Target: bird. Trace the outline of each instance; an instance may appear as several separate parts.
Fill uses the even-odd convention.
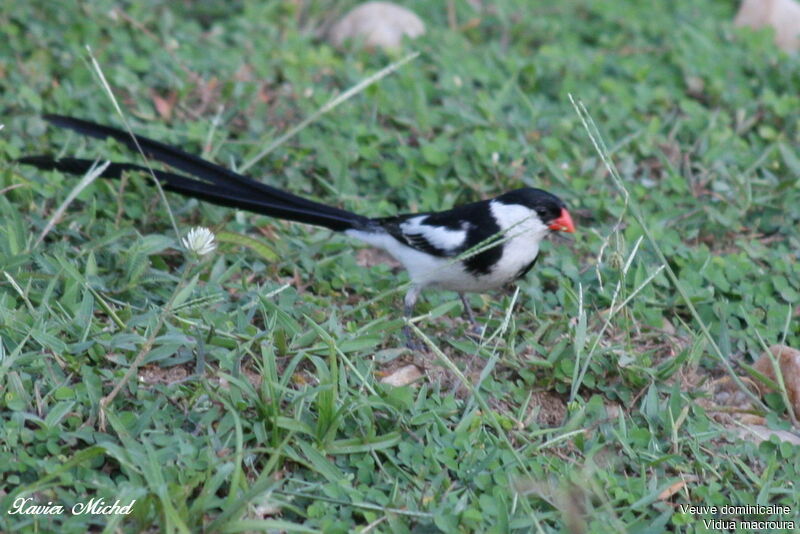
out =
[[[69,116],[47,114],[42,117],[52,125],[94,138],[112,138],[124,145],[187,175],[128,162],[110,162],[100,176],[117,180],[126,172],[152,173],[165,190],[214,204],[252,212],[280,219],[324,227],[384,250],[404,266],[408,273],[410,284],[403,300],[404,317],[410,318],[422,291],[429,288],[454,291],[459,295],[470,323],[477,324],[465,293],[484,293],[500,288],[526,275],[539,259],[540,243],[551,232],[575,233],[575,226],[565,203],[557,196],[541,189],[525,187],[509,191],[492,198],[460,205],[444,211],[400,214],[386,217],[369,217],[308,199],[258,181],[170,145],[116,128]],[[46,155],[20,157],[17,162],[44,170],[53,170],[82,176],[95,166],[96,160]],[[421,348],[413,342],[407,323],[403,330],[408,347]]]

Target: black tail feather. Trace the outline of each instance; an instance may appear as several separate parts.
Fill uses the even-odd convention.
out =
[[[338,208],[315,202],[267,185],[186,152],[178,148],[138,135],[134,137],[127,132],[111,127],[72,117],[48,114],[43,118],[55,125],[76,131],[81,134],[101,139],[111,137],[134,151],[140,149],[148,156],[198,178],[193,178],[165,171],[153,171],[164,185],[165,189],[220,205],[238,208],[271,216],[327,227],[337,231],[366,226],[369,222],[368,218]],[[94,161],[71,158],[56,160],[49,156],[33,156],[20,159],[20,162],[45,169],[54,169],[74,174],[82,174],[88,171]],[[117,179],[124,170],[148,171],[147,167],[125,163],[112,163],[101,176]]]
[[[180,174],[154,169],[153,173],[165,190],[218,205],[240,209],[288,220],[326,227],[336,231],[342,231],[359,226],[360,216],[347,212],[350,216],[344,217],[274,201],[264,196],[258,197],[254,195],[247,196],[233,190],[225,190],[214,184],[209,184]],[[55,159],[51,155],[21,157],[18,162],[46,170],[56,170],[72,174],[86,174],[98,161],[88,159],[70,158]],[[149,174],[150,170],[146,167],[136,164],[111,162],[100,176],[107,178],[119,179],[124,171],[139,171]]]
[[[135,139],[130,133],[119,129],[72,117],[52,114],[46,114],[43,118],[57,126],[66,128],[91,137],[102,139],[111,137],[136,152],[140,147],[146,155],[197,177],[227,188],[238,188],[244,193],[256,195],[269,195],[277,201],[315,210],[323,210],[330,213],[337,212],[342,216],[350,213],[330,206],[320,204],[259,182],[172,146],[140,135],[135,135]]]

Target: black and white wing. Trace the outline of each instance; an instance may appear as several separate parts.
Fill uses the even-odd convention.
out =
[[[481,201],[442,212],[403,215],[375,220],[384,230],[401,243],[409,247],[433,256],[445,258],[453,258],[494,237],[500,238],[500,227],[489,208],[489,201]],[[463,260],[467,270],[475,274],[487,274],[502,255],[502,245],[497,245],[467,257]]]

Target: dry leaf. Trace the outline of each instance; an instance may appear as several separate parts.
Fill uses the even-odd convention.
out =
[[[659,494],[658,499],[663,501],[667,500],[680,491],[690,482],[693,482],[697,480],[697,476],[689,475],[683,479],[676,482],[672,484],[666,488]]]
[[[390,255],[381,249],[373,248],[360,248],[356,253],[356,264],[363,267],[370,267],[382,264],[386,264],[393,268],[399,267],[402,265]]]
[[[762,425],[744,425],[735,429],[740,438],[752,441],[756,443],[760,443],[764,441],[768,441],[773,435],[777,436],[780,441],[786,441],[795,445],[800,445],[800,437],[790,432],[779,430],[774,430]]]
[[[140,382],[148,384],[171,384],[185,380],[190,373],[182,366],[176,366],[165,368],[155,365],[148,365],[140,368],[139,377]]]
[[[380,380],[381,383],[387,384],[395,387],[399,387],[407,385],[419,379],[422,375],[421,371],[414,365],[408,365],[395,370],[392,374],[385,377]]]
[[[800,49],[800,4],[793,0],[743,0],[734,21],[734,26],[741,27],[762,28],[770,25],[775,31],[775,41],[777,46],[786,52],[793,52]]]
[[[160,117],[166,120],[170,120],[177,100],[177,93],[173,91],[165,98],[153,92],[152,97],[155,108]]]

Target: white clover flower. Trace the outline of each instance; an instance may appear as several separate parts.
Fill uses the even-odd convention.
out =
[[[187,250],[200,256],[206,255],[214,251],[216,247],[215,236],[212,231],[204,227],[195,227],[190,230],[186,236],[180,241]]]

